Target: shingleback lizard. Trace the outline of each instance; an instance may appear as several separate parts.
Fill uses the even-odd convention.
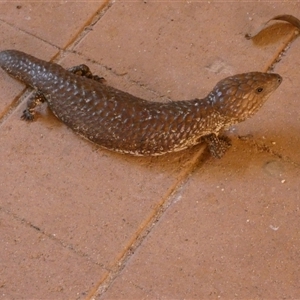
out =
[[[58,64],[44,61],[22,52],[14,50],[0,51],[0,66],[12,76],[37,90],[37,96],[30,101],[22,117],[27,120],[32,120],[34,116],[34,108],[40,102],[47,101],[55,116],[76,132],[93,142],[114,151],[136,155],[160,155],[170,152],[180,151],[204,141],[208,144],[211,155],[221,158],[230,145],[229,139],[221,135],[222,131],[229,126],[243,121],[257,112],[271,94],[280,84],[282,80],[281,76],[277,74],[254,72],[240,74],[228,77],[220,81],[205,98],[181,101],[175,101],[164,103],[147,101],[104,84],[98,76],[93,76],[85,65],[67,70],[63,68]]]

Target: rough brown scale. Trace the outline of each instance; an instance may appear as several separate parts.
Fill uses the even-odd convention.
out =
[[[243,121],[251,116],[259,109],[274,90],[280,85],[282,78],[277,74],[254,72],[236,75],[221,80],[205,98],[164,103],[147,101],[111,87],[102,83],[100,77],[93,76],[87,67],[83,66],[85,70],[81,73],[81,68],[66,70],[59,65],[41,60],[19,51],[13,50],[0,51],[0,66],[12,76],[24,82],[38,91],[36,100],[28,104],[28,109],[24,112],[23,119],[33,119],[34,108],[38,102],[47,101],[49,106],[55,115],[70,128],[84,137],[106,148],[123,153],[129,153],[135,155],[158,155],[181,150],[197,144],[202,140],[206,141],[212,154],[216,157],[221,157],[230,144],[228,139],[219,136],[223,129],[233,124]]]

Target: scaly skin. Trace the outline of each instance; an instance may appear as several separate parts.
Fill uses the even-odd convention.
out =
[[[100,77],[92,76],[88,69],[88,76],[84,77],[73,73],[78,73],[76,68],[72,71],[66,70],[59,65],[41,60],[19,51],[13,50],[0,51],[0,66],[12,76],[37,90],[39,102],[47,101],[50,108],[57,117],[74,131],[93,142],[114,151],[136,155],[159,155],[182,150],[197,144],[203,140],[208,143],[211,153],[216,157],[222,157],[229,145],[228,139],[218,137],[221,131],[231,125],[243,121],[251,116],[260,108],[270,95],[280,85],[282,78],[277,74],[254,72],[236,75],[221,80],[205,98],[164,103],[147,101],[111,87],[102,83]],[[30,103],[23,116],[27,119],[33,119],[33,109],[36,104]]]

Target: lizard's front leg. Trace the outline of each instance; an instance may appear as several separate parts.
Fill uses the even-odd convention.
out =
[[[231,146],[231,142],[229,138],[225,136],[218,137],[216,134],[213,133],[209,135],[203,137],[203,139],[208,145],[209,150],[212,155],[213,156],[217,158],[221,158]]]

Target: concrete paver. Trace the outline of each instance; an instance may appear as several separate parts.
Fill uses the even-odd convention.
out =
[[[296,40],[274,70],[284,77],[283,84],[254,118],[232,128],[233,147],[221,161],[212,159],[205,153],[202,157],[203,146],[179,153],[156,158],[137,158],[116,154],[100,148],[80,138],[58,121],[44,105],[39,112],[37,121],[29,124],[19,120],[28,95],[23,85],[1,72],[0,177],[1,250],[0,295],[4,299],[75,299],[199,299],[296,298],[299,293],[299,197],[299,138],[299,105],[297,100],[299,76],[299,40]],[[244,34],[256,32],[264,22],[276,15],[284,13],[300,17],[298,3],[204,3],[100,2],[81,3],[66,2],[32,3],[2,3],[0,13],[0,50],[10,48],[19,49],[46,60],[54,59],[66,67],[81,63],[87,63],[93,71],[106,78],[109,84],[149,100],[165,101],[203,97],[222,78],[237,73],[265,69],[278,51],[287,42],[284,38],[263,47],[257,47],[244,38]],[[238,140],[237,134],[244,136],[251,135],[248,139]]]

